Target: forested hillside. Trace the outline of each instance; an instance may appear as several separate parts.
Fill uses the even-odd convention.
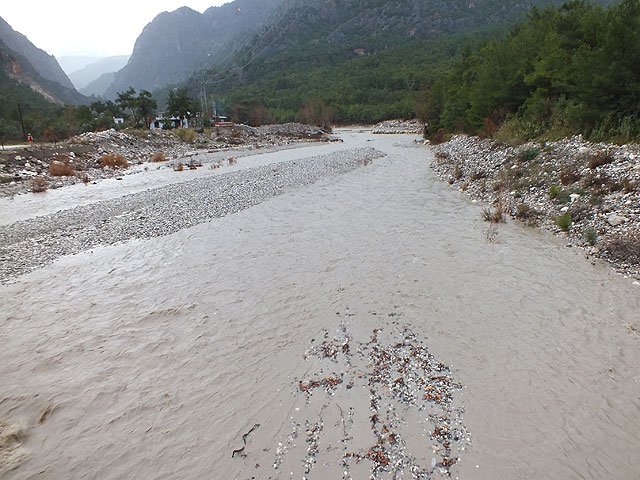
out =
[[[558,9],[533,10],[524,22],[503,39],[490,42],[478,49],[467,53],[429,88],[424,115],[431,133],[441,129],[493,135],[505,140],[525,140],[539,137],[558,138],[580,132],[593,140],[611,139],[623,142],[640,139],[640,0],[625,0],[606,9],[584,1],[572,2]]]
[[[531,7],[562,4],[556,0],[504,1],[488,0],[468,0],[427,2],[416,0],[375,1],[349,0],[289,0],[283,4],[281,15],[217,67],[193,77],[190,83],[192,93],[206,89],[208,95],[227,108],[227,113],[239,115],[243,121],[251,117],[284,121],[294,119],[309,102],[323,103],[334,109],[337,122],[373,122],[386,118],[413,115],[422,109],[421,86],[435,82],[452,59],[461,55],[464,50],[477,48],[480,40],[504,37],[509,28],[524,18]],[[603,0],[599,4],[611,3]]]

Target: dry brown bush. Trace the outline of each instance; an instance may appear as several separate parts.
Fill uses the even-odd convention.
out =
[[[151,157],[151,162],[156,163],[164,162],[168,160],[167,159],[164,153],[165,152],[155,152]]]
[[[606,242],[604,248],[614,259],[631,264],[640,264],[640,232],[633,232],[622,235],[620,235]]]
[[[581,179],[581,177],[576,167],[572,166],[566,166],[561,169],[559,173],[559,177],[560,181],[564,186],[571,185]]]
[[[625,193],[630,193],[635,191],[637,187],[637,186],[636,182],[629,179],[630,178],[624,178],[622,182],[623,189]]]
[[[590,173],[581,179],[581,186],[588,189],[593,193],[600,195],[606,195],[613,192],[623,190],[623,184],[613,179],[603,172],[599,172],[597,173]]]
[[[454,166],[452,174],[453,176],[456,180],[460,180],[463,177],[464,173],[462,167],[459,165],[461,164],[456,163]]]
[[[61,161],[55,160],[50,163],[48,171],[50,176],[74,176],[76,172],[73,166],[67,161]]]
[[[525,203],[521,203],[517,205],[515,215],[516,218],[528,224],[533,224],[538,218],[540,214],[536,209]]]
[[[124,156],[118,154],[110,153],[104,155],[99,159],[99,163],[102,168],[108,167],[113,169],[122,168],[128,168],[128,163]]]
[[[498,223],[505,222],[506,207],[502,199],[498,198],[494,203],[494,209],[488,208],[484,208],[482,213],[484,220],[493,223]]]
[[[587,162],[587,167],[591,169],[597,168],[597,167],[612,163],[615,160],[613,155],[607,152],[597,152],[590,156]]]
[[[31,191],[35,193],[43,192],[47,190],[49,185],[47,180],[45,177],[38,175],[31,180]]]
[[[441,128],[434,133],[428,137],[432,144],[437,145],[445,142],[449,140],[450,136],[445,129]]]

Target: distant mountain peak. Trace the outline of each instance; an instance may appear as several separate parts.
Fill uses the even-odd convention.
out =
[[[24,35],[14,30],[4,19],[0,17],[0,38],[8,48],[24,57],[38,72],[43,77],[57,83],[66,88],[75,89],[71,81],[59,65],[54,56],[50,55],[41,49],[37,47]]]
[[[76,104],[84,102],[86,98],[76,91],[72,83],[53,56],[48,54],[31,43],[26,36],[14,30],[4,19],[0,18],[0,57],[2,70],[14,81],[27,86],[50,102]]]
[[[108,98],[114,98],[117,92],[126,90],[131,86],[137,89],[153,90],[186,81],[193,72],[202,69],[218,55],[226,55],[238,45],[252,36],[284,0],[236,0],[232,2],[208,9],[202,14],[188,7],[182,7],[170,12],[159,13],[144,29],[136,41],[134,49],[128,64],[116,74],[114,81],[105,94]]]

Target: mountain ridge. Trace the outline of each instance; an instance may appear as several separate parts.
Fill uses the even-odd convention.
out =
[[[124,67],[130,57],[127,55],[122,55],[120,56],[113,56],[102,58],[89,64],[82,68],[70,73],[68,76],[76,88],[80,91],[84,89],[90,84],[106,73],[114,73],[114,74]]]
[[[114,98],[117,92],[130,88],[153,90],[173,84],[178,84],[187,80],[192,73],[203,69],[217,57],[226,54],[254,32],[283,0],[236,0],[218,7],[211,7],[201,14],[187,7],[182,7],[172,12],[164,12],[155,17],[144,29],[136,41],[131,57],[125,67],[116,74],[113,84],[108,88],[105,94],[106,98]]]
[[[0,18],[0,37],[7,48],[23,56],[38,72],[43,78],[55,82],[68,89],[74,89],[72,82],[64,72],[53,55],[49,55],[43,50],[37,47],[23,34],[14,30],[1,16]]]
[[[32,44],[26,36],[14,30],[5,20],[0,17],[0,64],[6,76],[5,81],[12,81],[29,88],[34,92],[50,102],[60,105],[67,103],[76,105],[87,102],[87,98],[75,90],[74,86],[57,62],[55,58]]]

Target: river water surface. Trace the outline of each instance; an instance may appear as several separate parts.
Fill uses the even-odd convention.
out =
[[[345,411],[353,407],[352,443],[365,445],[370,404],[345,390],[316,407],[297,386],[322,365],[304,357],[310,346],[342,329],[365,345],[373,330],[411,329],[438,360],[448,366],[457,384],[456,406],[464,406],[463,422],[470,439],[450,472],[461,479],[640,479],[640,339],[633,329],[640,324],[640,288],[549,235],[511,223],[499,227],[497,237],[489,243],[481,208],[431,174],[429,151],[413,136],[379,136],[344,130],[344,144],[313,147],[309,154],[356,146],[374,147],[387,155],[368,165],[277,197],[246,210],[163,237],[99,248],[60,260],[0,288],[0,432],[5,431],[5,445],[0,444],[0,477],[11,479],[369,478],[371,464],[364,460],[346,470],[332,453],[344,439],[329,437],[330,402]],[[303,466],[307,448],[282,453],[297,422],[303,435],[323,411],[327,425],[313,469]],[[432,442],[420,418],[406,427],[415,455],[431,459]],[[381,472],[374,478],[394,478],[392,472]],[[407,409],[400,417],[410,423],[412,413]],[[304,159],[305,147],[294,153]]]

